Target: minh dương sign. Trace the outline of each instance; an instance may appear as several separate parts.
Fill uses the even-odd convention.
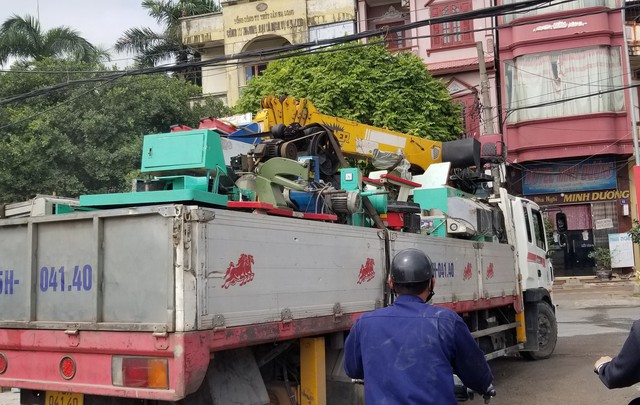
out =
[[[528,196],[531,200],[539,205],[550,205],[572,203],[586,203],[607,201],[620,200],[621,204],[625,200],[630,198],[630,190],[619,190],[604,190],[570,193],[540,194]]]

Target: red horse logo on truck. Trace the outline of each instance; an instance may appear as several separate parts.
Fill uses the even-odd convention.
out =
[[[373,258],[367,258],[366,263],[362,265],[360,270],[358,279],[357,284],[362,284],[362,283],[371,281],[375,277],[375,273],[374,266],[375,263]]]
[[[242,286],[252,281],[254,277],[254,274],[252,270],[252,264],[254,264],[254,259],[252,255],[242,253],[239,258],[237,264],[230,262],[224,277],[224,282],[221,287],[227,289],[231,286],[238,284]]]
[[[494,265],[492,261],[487,268],[486,277],[488,279],[492,279],[494,276]]]
[[[463,276],[463,280],[467,280],[472,278],[472,267],[471,263],[468,262],[464,269]]]

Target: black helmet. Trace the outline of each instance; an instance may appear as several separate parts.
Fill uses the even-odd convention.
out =
[[[393,259],[391,265],[391,280],[395,283],[403,284],[404,283],[418,283],[428,281],[433,277],[433,268],[432,263],[428,256],[420,250],[413,248],[408,248],[397,253]]]

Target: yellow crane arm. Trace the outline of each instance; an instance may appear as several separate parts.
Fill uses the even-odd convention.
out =
[[[342,118],[321,114],[309,100],[303,98],[298,100],[288,96],[282,100],[274,96],[267,96],[262,101],[261,105],[262,109],[256,116],[254,121],[262,124],[262,131],[268,131],[275,125],[279,124],[290,125],[295,122],[303,126],[314,124],[320,124],[332,130],[339,142],[342,152],[346,155],[357,157],[372,157],[375,149],[384,152],[396,153],[401,149],[405,157],[412,165],[425,170],[430,164],[442,162],[442,142],[430,140],[360,123]]]

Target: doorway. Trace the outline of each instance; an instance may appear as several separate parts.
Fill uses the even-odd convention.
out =
[[[593,232],[589,229],[586,230],[569,230],[559,238],[559,248],[555,251],[553,263],[554,269],[555,276],[591,276],[595,274],[594,261],[587,256],[594,250]]]

